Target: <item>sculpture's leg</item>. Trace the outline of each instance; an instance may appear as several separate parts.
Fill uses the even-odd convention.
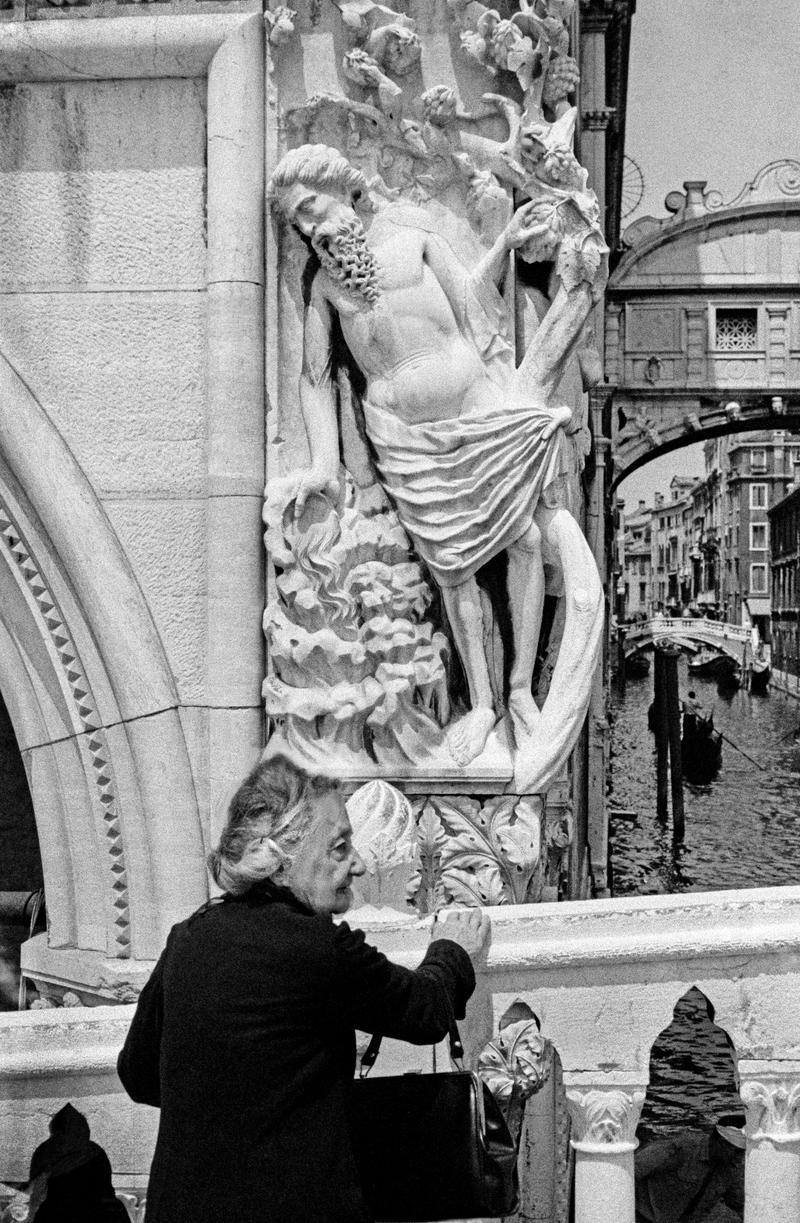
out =
[[[483,616],[477,583],[472,577],[465,582],[452,588],[441,587],[441,592],[453,634],[455,645],[464,668],[469,689],[470,712],[456,722],[447,735],[448,746],[455,760],[462,765],[468,764],[481,753],[496,719],[492,695],[489,671],[483,645]]]
[[[541,716],[532,695],[531,687],[540,631],[544,599],[544,575],[541,546],[541,532],[534,521],[524,535],[508,548],[508,568],[507,585],[514,644],[514,657],[510,675],[509,709],[517,736],[532,735]]]
[[[533,734],[517,742],[514,783],[515,791],[539,793],[546,790],[563,767],[578,737],[588,708],[594,673],[600,656],[604,611],[603,590],[594,558],[577,522],[566,509],[546,509],[540,505],[535,515],[548,555],[551,551],[563,573],[566,605],[565,629],[548,696]]]

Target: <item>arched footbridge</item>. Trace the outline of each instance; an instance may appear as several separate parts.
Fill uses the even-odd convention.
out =
[[[742,664],[747,649],[751,644],[751,628],[703,618],[699,619],[684,617],[654,617],[646,621],[627,627],[624,645],[625,658],[652,647],[657,640],[666,640],[693,650],[706,645],[728,654]]]

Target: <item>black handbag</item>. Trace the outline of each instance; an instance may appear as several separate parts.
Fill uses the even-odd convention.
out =
[[[441,1220],[512,1215],[519,1206],[518,1150],[495,1098],[477,1074],[463,1069],[463,1048],[454,1021],[450,1029],[450,1058],[460,1069],[439,1073],[412,1073],[368,1079],[367,1075],[377,1057],[382,1037],[374,1035],[361,1060],[360,1077],[353,1082],[351,1124],[353,1144],[364,1196],[378,1223],[432,1223]]]

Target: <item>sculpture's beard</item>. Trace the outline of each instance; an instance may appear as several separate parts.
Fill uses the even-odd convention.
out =
[[[363,297],[369,304],[374,304],[380,296],[378,285],[378,267],[372,251],[368,247],[363,226],[356,216],[341,222],[332,233],[327,233],[313,238],[312,244],[320,260],[322,266],[330,277],[350,291]]]

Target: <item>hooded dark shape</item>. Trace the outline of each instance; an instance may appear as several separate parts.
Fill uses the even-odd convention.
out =
[[[114,1194],[111,1167],[107,1156],[101,1147],[90,1140],[90,1128],[86,1117],[68,1102],[50,1120],[51,1136],[35,1150],[30,1167],[30,1182],[38,1182],[32,1186],[31,1205],[35,1209],[30,1219],[36,1223],[126,1223],[127,1213]]]

